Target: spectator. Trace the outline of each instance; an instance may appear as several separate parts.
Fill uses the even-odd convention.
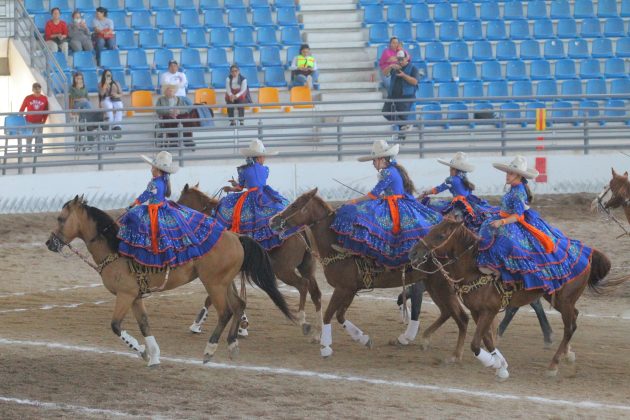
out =
[[[113,21],[107,17],[108,12],[106,8],[102,7],[98,7],[96,10],[96,15],[93,21],[94,31],[93,36],[95,43],[97,64],[100,65],[100,52],[104,49],[109,49],[111,50],[116,49],[116,44]]]
[[[316,62],[313,56],[310,55],[310,48],[308,44],[302,44],[300,48],[300,53],[293,58],[290,68],[292,72],[292,86],[304,86],[308,84],[312,86],[318,86],[318,70]]]
[[[246,78],[240,74],[240,68],[234,63],[230,68],[230,73],[226,81],[226,89],[225,100],[227,104],[238,104],[251,103],[251,98]],[[228,107],[228,115],[231,119],[230,123],[231,127],[236,125],[236,121],[234,117],[235,108],[238,112],[240,125],[244,125],[244,106],[239,107]]]
[[[402,43],[395,37],[391,37],[388,48],[384,50],[379,61],[380,74],[382,82],[388,91],[391,80],[391,73],[392,68],[398,65],[397,56],[396,56],[398,51],[403,50]]]
[[[415,109],[415,102],[409,99],[415,99],[415,95],[420,78],[424,76],[416,67],[411,64],[409,55],[405,51],[401,50],[396,54],[397,64],[390,66],[391,80],[390,86],[388,90],[388,98],[382,110],[387,113],[391,112],[395,114],[386,114],[385,118],[391,121],[400,121],[403,123],[398,123],[394,125],[394,130],[406,131],[409,127],[405,122],[411,120],[413,116],[407,113]],[[401,140],[405,139],[405,135],[398,135]],[[390,100],[403,100],[408,99],[408,101],[399,101],[395,102]]]
[[[42,88],[40,84],[36,82],[32,86],[32,94],[25,97],[23,102],[19,110],[19,112],[27,111],[25,118],[27,123],[35,125],[32,129],[33,136],[27,138],[27,146],[26,151],[30,153],[34,150],[31,147],[34,138],[35,140],[35,153],[42,153],[43,136],[42,138],[43,127],[49,115],[45,113],[39,114],[30,114],[30,112],[47,111],[49,108],[48,100],[46,96],[41,93]]]
[[[163,89],[164,95],[158,98],[156,105],[157,109],[156,111],[160,119],[169,121],[160,123],[160,128],[178,128],[180,121],[175,121],[178,119],[187,119],[191,118],[189,109],[181,108],[189,105],[182,96],[176,95],[180,86],[176,84],[163,84]],[[184,145],[190,147],[194,147],[194,142],[190,139],[192,136],[192,132],[184,132],[183,135],[186,139]],[[178,132],[174,131],[166,133],[167,138],[178,137]],[[185,122],[181,124],[185,127],[189,127],[193,123]],[[171,143],[164,146],[178,146]]]
[[[81,15],[80,11],[74,11],[72,15],[73,20],[68,27],[68,34],[70,42],[70,47],[73,52],[82,51],[93,51],[93,45],[88,27]]]
[[[72,84],[69,91],[69,104],[71,109],[92,109],[91,103],[88,97],[87,89],[85,85],[83,73],[79,72],[74,72],[72,79]]]
[[[179,71],[178,61],[174,60],[170,60],[168,63],[168,71],[161,74],[159,82],[161,86],[172,85],[176,86],[176,90],[175,95],[182,98],[187,105],[192,105],[192,101],[188,99],[186,91],[188,84],[187,78],[185,74]]]
[[[109,121],[111,130],[122,130],[119,124],[122,119],[123,114],[122,110],[123,106],[122,97],[122,90],[120,84],[113,79],[113,76],[111,70],[105,70],[102,75],[99,85],[99,97],[100,107],[106,109],[106,120]],[[119,139],[122,135],[118,133],[114,136]]]
[[[67,23],[60,19],[60,9],[56,7],[51,10],[52,19],[48,21],[45,26],[45,38],[48,48],[53,52],[62,51],[66,58],[68,57],[68,29],[66,24]]]

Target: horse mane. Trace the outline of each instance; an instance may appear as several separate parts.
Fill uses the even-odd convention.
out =
[[[109,215],[100,209],[95,207],[89,206],[87,200],[81,199],[76,203],[87,212],[88,217],[96,223],[96,229],[97,233],[105,238],[110,249],[114,251],[118,250],[120,242],[118,236],[119,227],[115,220]],[[63,208],[68,207],[73,201],[72,199],[64,204]]]
[[[209,196],[203,192],[195,186],[191,186],[188,190],[196,194],[201,201],[202,201],[203,205],[207,207],[208,209],[217,207],[219,202],[220,201],[216,199]]]
[[[614,194],[617,195],[626,200],[630,199],[630,182],[626,176],[616,174],[613,177],[610,184],[611,189]]]
[[[327,212],[334,212],[334,210],[332,206],[328,203],[321,197],[318,195],[316,194],[311,198],[318,203],[327,210],[329,211]]]
[[[455,228],[452,239],[453,240],[462,245],[464,249],[471,247],[473,248],[473,255],[477,253],[477,248],[480,238],[463,224],[463,223],[447,217],[446,219],[448,222],[457,224],[461,226]]]

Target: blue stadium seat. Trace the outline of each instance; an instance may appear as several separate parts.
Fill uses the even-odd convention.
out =
[[[451,104],[447,106],[448,111],[446,119],[451,120],[466,120],[469,118],[468,113],[468,107],[465,103],[457,102]],[[444,128],[448,128],[448,124],[447,126]]]
[[[508,20],[524,20],[523,7],[521,1],[515,0],[511,0],[513,1],[508,1],[504,3],[503,19]]]
[[[452,68],[450,62],[438,62],[433,65],[432,71],[432,80],[436,82],[449,82],[453,81]]]
[[[433,12],[433,18],[435,22],[447,22],[454,21],[451,4],[449,3],[440,3],[435,5]]]
[[[66,58],[66,56],[60,51],[53,53],[53,56],[59,65],[63,72],[67,72],[71,70]]]
[[[416,66],[424,61],[422,58],[421,51],[420,47],[415,43],[408,43],[410,44],[406,44],[405,48],[409,54],[411,58],[411,62]],[[376,58],[380,58],[382,51],[380,51]]]
[[[593,18],[595,17],[592,0],[575,0],[574,7],[574,18]]]
[[[480,21],[466,21],[463,26],[463,32],[462,36],[465,41],[479,41],[484,40],[483,32],[482,29],[482,25]]]
[[[50,15],[48,12],[34,14],[33,19],[36,27],[41,34],[45,34],[45,26],[48,20],[50,20]]]
[[[118,0],[100,0],[100,6],[106,8],[108,11],[108,18],[110,13],[123,11],[126,9],[123,7],[121,7],[121,2]],[[92,8],[91,11],[95,11],[95,8]],[[89,10],[84,10],[87,11]]]
[[[113,71],[116,70],[123,70],[124,68],[121,63],[119,50],[104,50],[101,52],[100,63],[101,67],[109,69]]]
[[[134,31],[130,30],[116,30],[116,41],[118,49],[123,50],[128,50],[132,49],[137,48],[137,45],[134,34]]]
[[[131,16],[131,27],[135,30],[139,31],[147,29],[153,29],[153,25],[151,21],[151,12],[147,10],[143,10],[139,11],[134,11]]]
[[[49,15],[49,9],[45,7],[44,2],[43,0],[24,0],[24,6],[29,14],[44,14],[44,13]]]
[[[494,20],[487,23],[486,32],[486,39],[490,41],[502,40],[507,39],[506,29],[504,21],[500,20]]]
[[[578,37],[577,30],[577,25],[575,20],[571,18],[564,19],[559,19],[557,25],[557,34],[558,38],[563,39],[573,39]]]
[[[116,31],[123,29],[130,29],[130,27],[127,23],[127,18],[126,20],[127,15],[125,11],[120,11],[118,12],[108,12],[108,18],[110,18],[114,24],[114,27]],[[93,28],[92,22],[91,22],[86,19],[87,24],[88,22],[88,27]]]
[[[474,21],[478,20],[475,3],[468,1],[458,4],[457,11],[457,20],[461,22],[470,21]]]
[[[460,62],[457,67],[457,75],[460,81],[464,82],[467,81],[475,81],[479,80],[477,73],[477,64],[471,61],[466,62]]]
[[[292,62],[293,58],[298,55],[299,55],[300,51],[300,46],[296,45],[292,46],[289,46],[286,50],[286,63],[285,67],[288,68]]]
[[[188,82],[188,89],[193,90],[207,88],[208,86],[205,80],[205,70],[201,68],[194,68],[186,70],[186,75]]]
[[[532,83],[528,80],[523,80],[521,81],[515,81],[512,87],[512,97],[532,97],[533,95]],[[527,100],[532,100],[530,99],[524,99]]]
[[[563,59],[557,61],[555,65],[555,77],[557,80],[566,79],[573,79],[577,78],[576,72],[576,68],[574,60],[570,59]]]
[[[459,88],[457,82],[446,82],[444,83],[440,83],[438,87],[438,98],[459,98]]]
[[[626,111],[625,107],[626,107],[625,101],[616,99],[611,99],[605,102],[605,106],[604,115],[609,118],[626,117]],[[628,121],[625,123],[628,124]]]
[[[621,38],[617,40],[615,52],[617,57],[630,57],[630,38]]]
[[[573,59],[588,58],[591,56],[588,50],[588,45],[586,40],[580,39],[576,39],[568,42],[568,57]]]
[[[416,91],[416,97],[422,99],[427,99],[434,98],[434,87],[435,85],[433,81],[426,81],[424,80],[419,82],[418,87]]]
[[[214,47],[231,47],[232,43],[230,39],[230,30],[226,26],[221,28],[214,28],[210,30],[210,44]]]
[[[275,8],[284,7],[298,7],[295,0],[275,0],[274,3]],[[393,3],[399,3],[402,1],[397,1]],[[385,1],[384,4],[386,4]]]
[[[536,109],[542,109],[546,108],[546,107],[545,103],[539,101],[536,101],[526,104],[526,109],[525,118],[529,119],[530,120],[535,120],[536,118]],[[527,125],[527,122],[523,122],[522,125],[525,126]]]
[[[392,32],[392,36],[396,37],[400,40],[404,42],[413,42],[413,28],[411,23],[407,22],[405,23],[397,23],[393,25]]]
[[[276,10],[276,21],[279,26],[298,26],[301,24],[298,22],[296,9],[293,7],[281,7]]]
[[[507,98],[509,96],[508,91],[508,85],[507,81],[503,80],[496,80],[490,82],[488,86],[488,97],[503,97]]]
[[[168,62],[174,58],[173,52],[170,50],[162,48],[154,50],[153,66],[157,72],[161,72],[165,71],[168,67]]]
[[[627,77],[628,74],[626,70],[625,63],[624,59],[620,58],[610,58],[605,62],[604,77],[607,78],[622,78]]]
[[[481,79],[484,81],[495,81],[504,79],[501,73],[501,64],[497,61],[487,61],[482,63],[481,68]]]
[[[538,59],[542,58],[540,50],[540,45],[538,41],[534,40],[524,40],[520,45],[520,58],[526,60]]]
[[[227,54],[225,49],[217,47],[207,49],[207,61],[208,67],[212,69],[220,67],[228,68],[230,65],[227,59]],[[268,46],[264,48],[269,48]]]
[[[431,42],[426,45],[425,54],[425,60],[429,62],[435,62],[446,61],[444,47],[442,43],[437,41],[435,42]]]
[[[281,43],[285,46],[297,45],[301,45],[302,41],[299,29],[298,27],[281,27]]]
[[[243,0],[224,0],[224,5],[225,9],[229,10],[238,9],[245,9],[248,7],[244,4]]]
[[[268,0],[250,0],[249,5],[250,9],[252,9],[252,11],[257,8],[268,8],[270,7],[269,2]]]
[[[388,7],[387,12],[387,20],[390,24],[393,23],[408,22],[405,5],[401,4],[393,5]]]
[[[630,0],[621,0],[620,16],[623,17],[630,17]]]
[[[98,91],[98,82],[99,84],[98,76],[97,72],[93,72],[92,71],[84,73],[84,81],[86,86],[89,93],[97,93]]]
[[[545,18],[541,18],[534,21],[534,39],[552,39],[556,37],[554,33],[553,22],[549,19]]]
[[[617,0],[598,0],[597,7],[597,17],[603,18],[618,17],[619,15],[617,8]]]
[[[410,14],[410,20],[412,23],[431,22],[433,21],[430,15],[428,6],[424,3],[415,4],[411,7]],[[367,14],[367,9],[366,12]]]
[[[75,3],[75,9],[81,12],[93,12],[96,8],[96,6],[94,0],[76,0]]]
[[[527,2],[527,18],[531,20],[546,19],[548,16],[546,4],[545,0],[532,0]]]
[[[521,113],[519,104],[512,102],[507,102],[500,105],[501,114],[506,121],[505,124],[510,124],[521,123],[517,121],[510,121],[513,120],[517,120],[521,118]]]
[[[491,43],[487,41],[476,41],[473,45],[473,50],[472,54],[473,56],[473,61],[483,61],[494,60]]]
[[[439,39],[442,41],[449,42],[456,41],[460,39],[459,30],[459,26],[458,22],[452,21],[444,22],[440,25],[439,30]]]
[[[165,48],[176,49],[185,48],[186,45],[183,40],[183,34],[182,30],[177,28],[178,29],[166,29],[163,31],[162,40],[163,45]]]
[[[257,66],[254,58],[253,49],[249,47],[238,47],[238,46],[234,48],[234,56],[233,60],[239,67],[252,66]]]
[[[613,79],[611,82],[611,88],[610,93],[614,95],[630,95],[630,79],[622,78],[624,79]]]
[[[531,80],[541,80],[552,79],[550,63],[546,60],[535,60],[531,62],[530,72],[530,76]]]
[[[550,19],[561,19],[572,18],[572,16],[570,8],[570,4],[568,0],[556,0],[551,2],[550,15]]]
[[[280,45],[277,39],[275,27],[271,27],[267,26],[268,27],[261,27],[257,29],[257,41],[259,46],[280,46]]]
[[[490,2],[485,2],[481,3],[480,8],[480,19],[483,21],[488,21],[497,20],[501,19],[501,14],[500,9],[498,3],[493,1],[488,1]]]
[[[527,73],[527,68],[525,62],[521,60],[514,60],[506,63],[506,76],[507,80],[512,81],[521,81],[530,79]]]
[[[49,10],[51,10],[54,8],[59,8],[61,14],[66,14],[71,13],[73,9],[69,6],[68,0],[49,0]]]
[[[566,58],[566,55],[564,47],[564,43],[562,40],[550,39],[545,41],[544,48],[544,59],[559,59]]]
[[[531,39],[531,35],[529,31],[529,22],[525,20],[517,20],[510,23],[510,39],[515,40],[522,40]]]
[[[223,28],[227,27],[224,21],[224,14],[222,10],[218,9],[211,9],[203,11],[204,17],[204,27],[209,28]]]
[[[577,79],[571,80],[566,80],[562,82],[561,89],[561,95],[566,96],[577,96],[582,95],[582,84],[581,80]]]
[[[192,48],[186,48],[181,50],[180,55],[180,65],[187,70],[193,68],[205,68],[204,64],[201,63],[200,54],[199,50]]]
[[[613,49],[611,40],[607,38],[598,38],[593,40],[592,47],[592,52],[591,56],[594,58],[609,58],[614,57]]]
[[[596,101],[590,100],[582,100],[579,104],[578,117],[589,117],[591,118],[599,116],[599,105]]]
[[[277,87],[284,87],[288,85],[285,78],[284,68],[275,66],[277,67],[268,67],[264,69],[264,86]]]
[[[483,112],[485,113],[489,112],[494,114],[495,107],[491,103],[483,101],[483,102],[475,102],[472,108],[473,113]],[[491,119],[476,119],[468,125],[473,128],[477,125],[483,125],[481,124],[489,125],[493,125],[500,126],[496,122]]]
[[[361,7],[369,6],[367,5],[381,4],[381,0],[359,0],[357,4]]]
[[[73,65],[74,69],[78,70],[85,73],[86,72],[94,71],[95,72],[97,68],[94,53],[91,51],[79,51],[74,53],[73,58]]]
[[[458,41],[456,42],[452,42],[449,46],[449,61],[453,62],[470,61],[470,56],[467,43],[463,41]]]
[[[145,29],[140,31],[139,30],[138,41],[138,47],[145,49],[150,49],[161,48],[162,45],[158,38],[158,29]]]
[[[113,70],[112,73],[113,79],[119,83],[122,91],[127,93],[129,92],[129,88],[126,83],[125,72],[124,70]]]
[[[260,80],[259,82],[257,68],[255,67],[245,67],[240,69],[241,74],[247,79],[248,87],[253,88],[257,88],[261,87]]]
[[[191,28],[187,30],[186,37],[186,46],[194,48],[207,48],[208,44],[208,41],[206,36],[206,32],[204,28]]]
[[[179,12],[188,11],[197,11],[197,7],[195,6],[195,2],[192,0],[175,0],[174,7],[175,5],[175,9]]]
[[[596,59],[584,59],[580,64],[580,77],[583,79],[601,78],[603,77],[601,73],[600,68],[599,61]]]
[[[232,9],[228,10],[227,14],[228,22],[228,26],[233,28],[246,27],[250,27],[252,26],[249,20],[247,10],[239,8],[237,9]]]
[[[430,125],[432,121],[440,121],[442,118],[441,108],[440,104],[436,103],[432,103],[422,106],[422,113],[421,117],[425,125]]]
[[[480,98],[485,96],[483,86],[483,82],[479,81],[475,81],[471,82],[467,82],[463,83],[463,97],[468,98]],[[480,99],[475,99],[478,100]]]
[[[145,5],[143,0],[125,0],[124,3],[126,12],[130,13],[141,12],[147,11],[147,7]],[[112,18],[110,17],[108,13],[108,17]]]
[[[193,29],[203,28],[204,26],[200,21],[200,16],[198,12],[194,10],[185,9],[180,12],[180,18],[181,28],[188,29]]]
[[[602,36],[600,21],[598,18],[589,18],[583,20],[581,27],[580,36],[584,38],[597,38]]]
[[[152,80],[151,74],[149,70],[133,70],[130,72],[131,76],[131,91],[144,90],[155,91],[155,87]]]
[[[149,7],[152,12],[155,12],[163,10],[171,10],[172,12],[172,8],[170,7],[169,0],[149,0]]]
[[[281,62],[280,53],[279,47],[269,46],[271,47],[260,47],[260,67],[263,68],[268,67],[283,66],[283,63]]]
[[[149,70],[150,68],[147,59],[146,52],[142,49],[137,48],[131,49],[127,52],[127,67],[131,70]]]
[[[384,7],[380,4],[375,4],[373,5],[369,5],[365,6],[364,11],[363,23],[367,24],[379,24],[387,22],[383,17]]]
[[[499,41],[496,46],[496,59],[501,61],[508,60],[513,60],[517,59],[517,54],[516,45],[513,41],[507,40]]]
[[[604,25],[604,37],[622,37],[626,35],[623,19],[619,17],[607,18]]]
[[[572,104],[567,101],[556,101],[552,104],[552,108],[549,119],[551,119],[551,123],[561,123],[563,118],[572,118],[573,116]]]
[[[606,81],[602,79],[589,79],[586,83],[586,95],[606,95],[607,93]]]
[[[416,40],[420,42],[429,42],[437,40],[436,36],[435,25],[432,20],[428,22],[423,22],[417,23],[416,28]]]
[[[199,7],[200,11],[211,10],[223,10],[223,7],[220,5],[219,0],[199,0]]]
[[[261,8],[256,8],[252,10],[252,23],[255,27],[259,27],[268,26],[275,27],[276,25],[273,20],[270,7],[259,7]]]

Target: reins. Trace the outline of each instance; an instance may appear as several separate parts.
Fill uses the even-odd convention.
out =
[[[61,244],[60,251],[65,246],[67,247],[82,260],[88,265],[92,268],[100,275],[106,266],[119,258],[118,254],[109,254],[102,262],[97,265],[90,261],[88,257],[68,243],[62,240],[55,232],[51,233],[53,239],[57,244],[57,245]]]
[[[614,216],[610,210],[610,208],[606,207],[602,201],[602,197],[604,197],[607,193],[611,191],[611,187],[609,185],[603,193],[599,194],[597,198],[598,205],[601,211],[605,212],[609,219],[613,221],[622,229],[624,233],[616,237],[616,240],[624,236],[630,236],[630,231],[628,231],[622,223]],[[630,204],[630,199],[626,199],[621,205],[621,207],[628,207]]]

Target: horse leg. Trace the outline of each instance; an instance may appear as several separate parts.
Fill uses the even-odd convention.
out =
[[[552,337],[553,332],[545,313],[543,306],[539,298],[533,302],[529,305],[534,309],[535,312],[542,330],[544,339],[544,348],[550,348],[553,342]]]
[[[401,323],[406,324],[409,322],[409,309],[407,306],[406,300],[410,299],[412,292],[411,290],[412,286],[407,286],[405,290],[398,295],[397,299],[397,303],[399,310]]]
[[[505,309],[505,313],[504,317],[499,326],[498,332],[498,336],[501,337],[503,336],[504,332],[508,326],[511,322],[513,318],[518,311],[520,307],[508,307]]]
[[[224,286],[206,286],[209,296],[211,296],[218,316],[217,324],[212,334],[209,339],[204,351],[204,356],[203,360],[205,364],[210,361],[214,355],[217,349],[220,337],[227,324],[232,316],[232,313],[227,304],[227,288]]]
[[[143,359],[147,362],[149,367],[159,365],[160,363],[160,349],[154,337],[151,333],[146,310],[143,299],[139,298],[136,298],[133,303],[132,310],[136,319],[141,332],[145,339],[146,349],[142,354]]]
[[[353,341],[356,341],[370,349],[372,348],[373,342],[370,337],[350,321],[345,318],[345,314],[348,308],[351,304],[354,298],[355,294],[353,291],[345,296],[344,300],[337,312],[337,318],[338,322],[342,325],[345,331],[349,334]]]
[[[193,323],[189,328],[191,332],[196,334],[201,333],[201,326],[206,320],[208,316],[208,310],[212,303],[210,298],[208,295],[205,300],[204,306],[199,312]]]
[[[499,350],[494,347],[493,339],[493,335],[490,329],[497,313],[486,310],[479,312],[477,311],[472,314],[477,323],[477,327],[471,343],[471,349],[479,361],[486,367],[494,368],[497,378],[501,380],[507,379],[509,375],[507,362]],[[480,347],[482,339],[490,352]]]
[[[415,283],[407,289],[407,293],[409,293],[411,297],[411,318],[408,324],[405,332],[400,335],[394,343],[402,345],[408,345],[410,342],[414,341],[417,335],[419,327],[419,319],[421,308],[423,294],[425,290],[425,286],[423,281]]]
[[[228,350],[230,359],[234,359],[239,353],[238,337],[240,333],[241,327],[240,329],[242,319],[246,305],[246,302],[240,298],[233,283],[228,289],[227,292],[227,302],[230,309],[233,314],[232,323],[228,333]]]
[[[317,325],[312,332],[312,337],[318,339],[321,333],[322,321],[322,314],[321,310],[322,306],[321,301],[322,294],[320,290],[315,276],[316,262],[314,258],[310,252],[305,252],[303,260],[297,268],[300,273],[308,282],[308,290],[316,311],[315,316]]]
[[[558,367],[560,360],[560,358],[563,354],[571,362],[575,362],[575,354],[570,349],[569,343],[577,327],[576,323],[577,311],[574,306],[574,302],[557,302],[563,300],[560,296],[556,296],[556,303],[555,307],[561,314],[564,326],[563,338],[556,352],[553,357],[548,369],[546,376],[551,377],[555,377],[558,372]]]
[[[114,311],[111,323],[111,329],[123,342],[127,346],[134,351],[142,358],[145,351],[145,347],[139,344],[136,338],[135,338],[126,331],[121,329],[122,323],[125,316],[134,303],[136,296],[127,293],[119,292],[117,293]]]
[[[466,336],[469,317],[459,303],[459,302],[455,296],[451,296],[449,300],[451,312],[451,316],[457,325],[458,329],[458,337],[456,346],[452,358],[447,359],[447,363],[457,362],[461,362],[463,355],[464,344]]]
[[[323,318],[322,332],[320,339],[320,355],[325,358],[329,357],[334,353],[331,347],[332,343],[332,330],[331,321],[336,312],[341,308],[347,298],[348,295],[353,296],[355,290],[350,290],[338,288],[335,288],[331,297]]]
[[[311,325],[306,322],[305,306],[308,290],[308,280],[296,274],[296,272],[292,269],[287,269],[283,268],[276,271],[276,277],[280,279],[288,285],[295,287],[298,291],[300,296],[299,301],[298,320],[304,335],[308,335],[311,331]],[[273,267],[279,267],[282,263],[274,260]]]

